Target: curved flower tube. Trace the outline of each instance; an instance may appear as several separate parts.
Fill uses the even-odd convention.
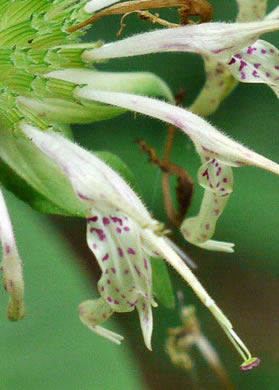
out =
[[[188,111],[161,101],[145,97],[127,94],[92,90],[90,86],[76,89],[75,96],[80,99],[97,101],[118,106],[159,119],[172,124],[179,128],[191,138],[203,163],[198,175],[200,184],[205,188],[205,193],[199,216],[193,219],[186,220],[182,225],[181,229],[185,239],[197,245],[210,250],[217,250],[221,251],[232,252],[233,244],[229,243],[219,242],[210,240],[215,230],[216,221],[220,216],[227,202],[228,197],[232,191],[233,183],[231,167],[239,167],[245,165],[253,165],[270,171],[278,175],[279,173],[279,165],[252,151],[223,134],[208,123],[203,119]]]
[[[126,312],[137,308],[146,345],[151,350],[152,318],[151,306],[155,306],[152,295],[151,267],[149,261],[150,255],[163,257],[184,278],[204,304],[209,309],[244,360],[244,366],[252,359],[250,352],[235,333],[230,322],[207,293],[190,269],[171,247],[160,231],[160,226],[150,215],[138,197],[122,178],[108,166],[91,153],[52,131],[42,132],[32,126],[22,123],[20,128],[29,139],[62,170],[72,185],[77,197],[87,208],[87,241],[90,248],[95,255],[102,270],[102,276],[98,284],[100,298],[94,301],[85,301],[80,305],[79,310],[81,319],[91,330],[119,344],[122,337],[99,326],[114,312]]]

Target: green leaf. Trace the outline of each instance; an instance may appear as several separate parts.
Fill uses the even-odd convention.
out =
[[[152,271],[153,291],[155,295],[162,304],[171,309],[175,308],[175,298],[170,278],[169,277],[168,270],[166,264],[163,259],[155,258],[151,258]]]

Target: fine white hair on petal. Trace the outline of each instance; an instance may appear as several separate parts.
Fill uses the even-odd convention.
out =
[[[279,20],[271,20],[269,21],[263,21],[247,23],[207,23],[196,25],[189,25],[170,29],[158,30],[141,34],[112,43],[106,44],[102,47],[86,51],[83,53],[82,57],[85,62],[113,58],[125,57],[162,52],[174,52],[178,51],[185,52],[192,52],[204,55],[216,55],[220,58],[225,59],[236,51],[254,42],[259,35],[279,29]]]
[[[114,92],[96,91],[89,87],[77,88],[75,93],[76,97],[97,101],[118,106],[159,119],[172,124],[179,128],[193,140],[199,154],[202,155],[209,152],[214,156],[218,155],[219,160],[231,166],[252,165],[268,170],[279,175],[279,165],[241,145],[216,129],[205,120],[187,110],[181,108],[162,101],[146,97],[136,95]]]
[[[26,135],[31,138],[34,144],[53,160],[64,172],[71,182],[78,197],[82,201],[91,205],[96,201],[101,208],[102,204],[107,210],[108,206],[121,209],[138,221],[141,225],[151,225],[155,223],[140,199],[125,181],[122,177],[96,156],[77,145],[54,132],[43,132],[30,125],[22,123],[21,128]],[[67,165],[67,161],[72,162]]]
[[[84,10],[85,12],[89,13],[93,13],[111,5],[115,3],[119,2],[119,0],[91,0],[85,5]]]

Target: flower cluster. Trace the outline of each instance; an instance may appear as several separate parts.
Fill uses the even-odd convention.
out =
[[[279,7],[264,18],[266,2],[258,0],[239,0],[239,15],[236,23],[213,23],[195,24],[141,34],[113,43],[81,43],[80,38],[85,32],[85,28],[70,32],[71,28],[85,21],[89,15],[118,1],[82,0],[2,0],[0,6],[0,113],[1,129],[0,158],[12,173],[9,177],[0,174],[1,183],[35,208],[41,211],[87,218],[87,244],[95,256],[103,273],[98,286],[100,299],[84,301],[79,308],[81,320],[92,330],[117,343],[123,338],[100,326],[115,312],[128,312],[137,308],[146,346],[151,350],[152,320],[152,306],[156,306],[152,290],[151,256],[163,258],[177,270],[212,313],[244,359],[244,370],[252,368],[256,361],[233,330],[230,323],[162,233],[161,225],[153,219],[139,198],[121,176],[91,152],[86,151],[73,142],[69,124],[90,122],[111,118],[129,110],[147,115],[175,125],[192,140],[202,163],[198,173],[199,183],[206,189],[198,216],[184,220],[181,230],[186,240],[205,249],[232,252],[233,244],[211,240],[218,219],[222,213],[233,189],[232,167],[251,165],[279,174],[279,165],[241,145],[216,129],[198,115],[205,116],[213,112],[238,81],[264,83],[270,86],[278,96],[279,74],[279,51],[271,44],[257,39],[261,34],[279,30]],[[114,73],[98,71],[92,66],[108,59],[170,51],[194,52],[203,56],[206,65],[207,79],[203,90],[189,110],[174,106],[172,93],[161,79],[150,73]],[[0,236],[3,249],[2,267],[5,287],[11,296],[8,312],[11,319],[20,319],[24,316],[22,265],[17,252],[10,219],[1,193],[0,200]],[[20,185],[29,191],[20,191]],[[153,97],[163,97],[165,102]]]

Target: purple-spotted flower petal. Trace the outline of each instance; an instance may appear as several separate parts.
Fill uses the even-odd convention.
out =
[[[24,285],[22,268],[22,264],[17,249],[12,226],[3,195],[0,189],[0,237],[3,253],[3,257],[1,265],[1,269],[3,273],[3,282],[5,290],[9,293],[10,299],[7,311],[8,317],[12,321],[23,319],[25,311],[23,299],[24,299]]]
[[[257,40],[255,43],[247,48],[241,50],[233,56],[228,63],[231,73],[237,80],[250,83],[264,83],[271,87],[277,96],[279,98],[279,51],[276,47],[265,41],[261,40]]]
[[[100,91],[96,91],[89,87],[77,89],[76,96],[88,100],[94,100],[122,107],[163,120],[174,125],[179,128],[190,137],[195,145],[196,149],[205,165],[201,168],[199,178],[202,185],[206,187],[205,196],[198,219],[192,220],[192,228],[195,232],[193,236],[189,236],[188,221],[183,227],[183,233],[185,238],[191,242],[208,249],[213,250],[232,251],[232,244],[221,243],[220,245],[215,241],[207,242],[214,232],[215,225],[227,202],[225,198],[228,197],[232,189],[232,185],[233,181],[230,167],[239,167],[243,165],[253,165],[270,171],[278,175],[279,173],[279,165],[252,151],[223,134],[208,123],[203,119],[186,110],[155,99],[128,94]],[[220,199],[220,206],[218,209],[218,215],[214,214],[217,209],[215,202]],[[208,181],[205,183],[206,176],[202,176],[206,171],[208,167]],[[203,234],[204,242],[200,241]],[[218,166],[212,166],[212,161]],[[208,223],[211,219],[212,223]],[[219,176],[222,181],[219,181]]]
[[[83,323],[96,333],[103,336],[116,343],[121,343],[122,337],[102,327],[102,323],[114,312],[126,312],[137,308],[146,346],[151,349],[151,337],[153,325],[151,307],[155,305],[152,295],[152,278],[149,258],[151,254],[164,258],[184,279],[192,288],[203,303],[211,312],[237,350],[245,360],[251,357],[249,351],[234,331],[231,323],[202,286],[193,273],[161,233],[160,224],[152,218],[137,196],[118,174],[92,154],[54,132],[50,131],[41,131],[22,122],[21,129],[40,150],[58,165],[70,181],[79,200],[87,206],[87,240],[90,248],[95,255],[102,271],[102,276],[98,284],[100,298],[83,302],[79,308],[80,317]],[[195,116],[190,113],[189,122],[195,120]],[[148,107],[154,100],[148,99],[146,103]],[[213,134],[217,135],[218,131],[213,130]]]

